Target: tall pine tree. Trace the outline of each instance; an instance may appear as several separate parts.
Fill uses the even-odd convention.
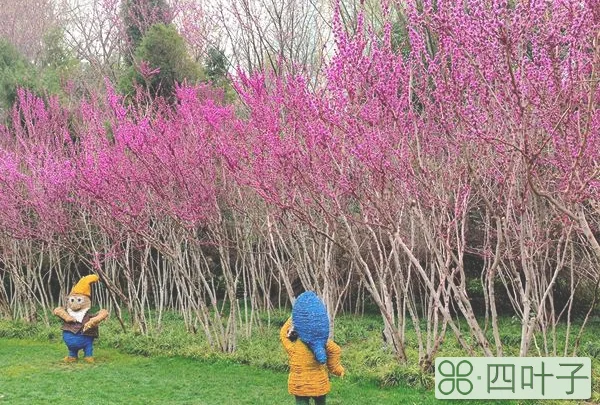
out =
[[[126,30],[127,50],[125,59],[128,64],[133,63],[134,55],[143,38],[150,27],[157,23],[161,23],[167,25],[172,22],[172,15],[170,7],[165,0],[123,0],[121,8],[122,17]]]
[[[152,97],[160,97],[173,102],[176,83],[186,82],[192,85],[205,77],[201,66],[193,61],[188,53],[183,39],[172,24],[168,25],[159,23],[152,26],[148,29],[134,55],[134,64],[129,67],[129,71],[121,79],[119,85],[121,92],[131,95],[135,92],[136,86],[140,86],[149,92]]]

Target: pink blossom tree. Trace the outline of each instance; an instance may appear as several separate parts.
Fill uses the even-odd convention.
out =
[[[491,1],[458,3],[438,0],[394,5],[405,13],[407,43],[400,53],[394,42],[388,4],[382,4],[382,22],[366,24],[363,11],[357,13],[355,28],[348,33],[338,11],[332,23],[337,48],[324,73],[324,85],[316,88],[310,77],[262,72],[237,74],[240,105],[224,106],[217,91],[205,86],[177,88],[176,103],[124,103],[108,84],[107,96],[82,102],[73,112],[24,94],[11,122],[0,134],[0,219],[5,266],[14,294],[0,285],[0,311],[11,311],[10,303],[26,300],[22,274],[41,274],[43,252],[52,251],[57,265],[94,267],[109,286],[100,298],[117,307],[124,304],[142,333],[160,325],[164,310],[178,310],[190,332],[202,331],[213,348],[235,351],[237,337],[261,322],[254,312],[284,305],[303,289],[317,290],[324,298],[334,322],[336,314],[368,298],[382,315],[384,340],[402,362],[406,361],[407,329],[412,328],[417,338],[420,366],[427,371],[448,334],[455,338],[466,354],[503,355],[505,351],[499,319],[508,304],[522,325],[519,355],[577,353],[581,332],[598,299],[600,252],[598,237],[599,138],[598,89],[600,11],[596,3],[583,1],[519,2]],[[584,290],[592,291],[586,318],[574,340],[571,332],[573,307]],[[53,299],[38,276],[34,297],[47,297],[24,303],[29,309]],[[555,327],[566,319],[569,334],[559,343]],[[558,299],[559,284],[568,285],[567,301]],[[475,300],[473,284],[482,291],[482,301]],[[68,269],[55,274],[64,281]],[[68,261],[57,258],[68,250]]]

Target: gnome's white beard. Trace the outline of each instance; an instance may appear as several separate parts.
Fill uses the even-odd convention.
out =
[[[72,316],[74,318],[80,323],[81,323],[85,315],[89,309],[90,308],[85,308],[78,311],[73,311],[72,309],[68,308],[67,309],[68,314]]]

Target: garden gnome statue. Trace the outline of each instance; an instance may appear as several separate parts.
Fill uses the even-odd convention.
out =
[[[313,353],[317,361],[322,364],[327,363],[327,355],[326,348],[329,337],[329,320],[326,308],[323,303],[315,293],[311,291],[307,291],[298,296],[292,310],[292,322],[294,330],[298,333],[298,338],[308,346]]]
[[[79,349],[84,351],[84,360],[89,363],[94,363],[93,352],[93,340],[98,337],[98,324],[108,317],[108,311],[104,309],[100,309],[97,314],[90,314],[89,311],[91,307],[91,289],[90,284],[99,281],[99,276],[92,274],[84,277],[73,287],[67,298],[66,307],[58,307],[52,312],[57,316],[63,320],[62,330],[63,332],[63,339],[67,347],[69,352],[68,356],[64,358],[65,362],[77,362]]]

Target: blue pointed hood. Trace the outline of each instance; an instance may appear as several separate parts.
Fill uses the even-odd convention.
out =
[[[311,350],[319,363],[323,364],[327,362],[326,346],[329,336],[329,318],[324,304],[315,293],[311,291],[307,291],[298,296],[292,311],[292,322],[300,340],[304,342]]]

